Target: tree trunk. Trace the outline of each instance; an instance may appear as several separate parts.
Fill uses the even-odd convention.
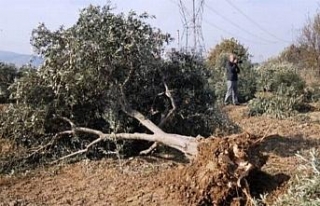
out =
[[[71,125],[71,130],[62,132],[61,134],[74,134],[78,132],[93,134],[99,137],[82,149],[59,159],[64,159],[87,152],[89,148],[101,141],[108,140],[116,141],[121,139],[132,140],[143,140],[160,143],[176,149],[184,153],[186,157],[193,160],[189,165],[181,169],[177,168],[177,171],[173,171],[170,175],[166,177],[167,185],[173,186],[168,189],[170,194],[178,193],[186,205],[202,205],[209,202],[215,205],[224,205],[229,204],[228,199],[236,194],[243,199],[250,205],[252,201],[249,184],[257,184],[250,180],[250,171],[259,171],[266,161],[266,157],[262,154],[257,146],[265,137],[261,138],[253,136],[247,133],[221,138],[212,137],[199,141],[198,138],[176,134],[166,133],[142,114],[129,108],[125,108],[125,113],[137,120],[154,134],[138,133],[113,133],[109,134],[93,129],[75,126],[68,118],[62,118]],[[234,203],[240,205],[236,198]]]
[[[176,149],[184,153],[189,159],[193,159],[197,154],[198,152],[197,148],[199,143],[196,138],[188,136],[180,135],[176,134],[166,133],[161,130],[161,132],[153,134],[139,133],[125,133],[109,134],[103,133],[100,131],[87,128],[80,127],[76,127],[72,130],[76,132],[81,132],[94,134],[99,136],[100,141],[108,139],[111,140],[117,140],[121,139],[132,140],[145,140],[147,141],[160,143]]]

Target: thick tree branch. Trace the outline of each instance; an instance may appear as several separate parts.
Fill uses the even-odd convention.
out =
[[[81,132],[91,134],[98,136],[98,138],[93,141],[83,149],[76,152],[70,154],[59,159],[62,160],[80,154],[87,152],[89,148],[101,141],[110,140],[118,140],[122,139],[131,140],[143,140],[160,143],[169,146],[178,150],[182,152],[190,159],[191,159],[197,155],[197,149],[198,141],[194,137],[186,136],[175,134],[166,133],[161,130],[161,132],[152,134],[140,133],[120,133],[116,134],[112,133],[110,134],[104,133],[98,130],[82,127],[76,127],[72,122],[72,121],[66,118],[61,118],[66,121],[74,127],[69,131],[64,131],[63,133],[71,134],[75,134],[77,132]]]
[[[122,110],[128,115],[133,118],[137,120],[144,126],[148,129],[155,134],[163,134],[166,133],[162,130],[156,125],[142,114],[141,113],[137,111],[132,109],[126,105],[122,105]]]
[[[76,127],[75,126],[74,131],[79,132],[89,133],[93,134],[98,135],[100,139],[107,140],[105,139],[112,140],[122,139],[133,140],[144,140],[148,141],[161,143],[177,149],[183,152],[184,150],[188,149],[188,143],[195,143],[198,141],[193,137],[187,136],[162,132],[162,133],[149,134],[143,133],[124,133],[110,134],[102,133],[101,131],[82,127]],[[195,151],[190,152],[195,154],[198,152],[196,151]]]
[[[167,115],[163,118],[161,120],[159,124],[157,125],[161,128],[165,124],[175,111],[176,109],[176,105],[171,93],[166,83],[167,82],[163,82],[165,89],[165,95],[170,99],[171,107],[172,107],[169,111]]]
[[[124,89],[126,85],[130,79],[133,73],[134,69],[133,65],[131,65],[131,69],[129,74],[123,84],[119,85],[120,89],[121,96],[120,98],[120,102],[122,109],[125,113],[131,117],[136,119],[137,120],[144,126],[152,132],[155,133],[164,133],[162,130],[151,121],[144,116],[144,115],[137,111],[132,109],[129,105],[127,101]]]
[[[163,117],[158,125],[158,127],[162,128],[169,119],[172,116],[176,109],[176,105],[174,100],[168,87],[165,81],[163,81],[164,87],[165,87],[165,91],[164,94],[169,98],[171,103],[171,107],[172,107],[164,118]],[[140,152],[140,155],[147,155],[149,154],[157,148],[158,144],[157,142],[154,142],[149,148]]]

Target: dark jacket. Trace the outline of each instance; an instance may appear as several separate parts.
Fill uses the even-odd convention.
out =
[[[226,72],[227,80],[230,81],[237,81],[238,79],[238,73],[240,73],[240,70],[237,64],[233,63],[229,61],[228,61],[226,65]]]

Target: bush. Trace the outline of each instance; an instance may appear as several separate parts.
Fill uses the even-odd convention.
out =
[[[18,70],[17,72],[17,68],[13,65],[6,64],[4,63],[0,63],[0,103],[8,103],[10,93],[8,89],[9,87],[14,81],[17,76]]]
[[[305,86],[305,82],[304,81],[298,73],[296,69],[293,64],[288,63],[284,62],[274,62],[270,61],[258,67],[257,68],[257,83],[258,91],[266,91],[270,92],[275,93],[278,91],[279,86],[289,87],[293,88],[295,93],[299,95],[299,94],[303,94]]]
[[[298,175],[292,180],[288,189],[287,193],[278,198],[278,200],[273,204],[276,206],[284,206],[288,205],[293,206],[316,206],[320,205],[320,198],[319,194],[320,182],[320,166],[319,151],[312,150],[307,157],[299,155],[297,156],[304,162],[300,166],[300,171]]]
[[[248,105],[249,109],[249,115],[259,115],[266,114],[278,118],[283,118],[295,115],[298,111],[303,110],[304,106],[304,95],[305,83],[301,77],[296,73],[294,68],[292,64],[284,63],[278,63],[270,62],[257,68],[258,78],[257,83],[259,90],[268,93],[263,93],[256,98],[250,101]]]
[[[306,91],[304,96],[305,100],[305,101],[310,102],[319,102],[320,100],[320,84],[316,83],[315,83],[311,85],[306,88]]]
[[[265,114],[269,116],[281,119],[288,117],[293,116],[297,113],[303,103],[302,101],[302,97],[295,96],[285,95],[284,96],[282,92],[278,92],[275,94],[270,94],[259,96],[256,98],[250,101],[249,102],[248,106],[249,110],[249,115],[252,116]],[[278,90],[294,90],[291,88],[285,88],[283,87]]]

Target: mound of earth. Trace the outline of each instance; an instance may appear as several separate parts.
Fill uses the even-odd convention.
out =
[[[266,163],[267,157],[260,152],[258,146],[261,139],[248,133],[221,138],[210,138],[203,140],[199,146],[199,153],[195,160],[186,167],[180,168],[173,172],[171,170],[171,175],[167,175],[168,179],[165,184],[170,186],[168,188],[170,194],[176,194],[183,203],[187,205],[244,205],[251,200],[250,189],[250,175],[260,171],[261,167]]]

